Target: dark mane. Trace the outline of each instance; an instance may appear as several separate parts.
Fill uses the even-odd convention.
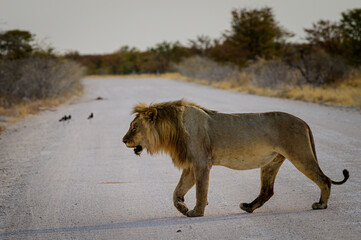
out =
[[[139,116],[143,115],[149,122],[155,126],[156,134],[153,133],[153,137],[158,136],[153,143],[157,152],[164,152],[169,154],[172,158],[174,165],[179,168],[183,168],[188,167],[191,161],[191,157],[187,151],[188,147],[187,146],[189,136],[183,124],[183,113],[186,107],[194,107],[200,109],[208,114],[214,114],[216,111],[209,110],[196,104],[181,99],[181,100],[156,104],[150,104],[149,106],[143,103],[135,106],[133,112]]]
[[[160,110],[163,109],[171,108],[176,107],[188,107],[186,106],[194,107],[200,109],[208,114],[213,114],[218,112],[211,110],[210,110],[192,102],[184,100],[185,99],[179,99],[181,100],[167,102],[156,104],[152,104],[148,106],[150,107],[154,107]]]

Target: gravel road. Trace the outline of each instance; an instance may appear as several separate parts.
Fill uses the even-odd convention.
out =
[[[0,239],[320,239],[361,239],[361,112],[356,110],[323,106],[315,104],[249,95],[216,89],[211,87],[176,81],[157,79],[85,79],[85,96],[73,104],[46,111],[9,126],[0,136]],[[350,172],[350,180],[342,186],[333,186],[328,209],[320,211],[311,210],[312,203],[319,200],[319,188],[301,173],[288,161],[282,165],[275,184],[275,195],[262,207],[250,215],[239,209],[239,202],[251,201],[258,195],[260,184],[259,170],[238,171],[216,166],[211,171],[209,201],[204,218],[186,218],[173,207],[172,194],[181,174],[173,165],[170,158],[165,155],[150,156],[144,152],[140,157],[135,156],[132,149],[127,149],[121,141],[132,119],[130,113],[134,104],[141,102],[149,103],[174,100],[184,98],[211,109],[227,113],[244,112],[285,111],[305,120],[313,130],[319,162],[326,175],[336,181],[343,180],[342,171],[346,167]],[[194,187],[184,199],[192,208],[195,203]],[[57,121],[66,114],[71,114],[72,120],[63,123]],[[91,112],[95,113],[93,119],[86,119]],[[104,100],[94,100],[101,95]]]

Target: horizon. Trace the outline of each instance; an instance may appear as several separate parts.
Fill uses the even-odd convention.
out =
[[[150,2],[141,0],[124,0],[120,1],[110,0],[100,2],[93,0],[78,0],[74,1],[68,0],[59,1],[35,0],[0,0],[0,31],[5,31],[17,29],[28,31],[35,35],[35,40],[41,45],[47,45],[53,48],[58,52],[62,54],[76,51],[83,55],[100,54],[108,54],[116,52],[123,46],[133,47],[141,51],[145,51],[159,43],[166,42],[174,43],[178,41],[183,46],[188,46],[189,40],[193,40],[202,35],[209,36],[212,40],[220,38],[224,32],[230,29],[232,9],[271,7],[276,20],[282,27],[295,34],[288,42],[304,42],[304,28],[311,28],[313,23],[322,20],[338,21],[341,17],[341,13],[349,9],[360,8],[359,0],[334,1],[320,0],[316,2],[311,0],[300,1],[266,0],[230,0],[221,3],[215,0],[199,0],[195,1],[187,0],[181,2],[160,0]]]

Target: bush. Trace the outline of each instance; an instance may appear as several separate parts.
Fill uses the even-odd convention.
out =
[[[218,82],[223,80],[232,78],[233,79],[238,78],[239,74],[239,70],[236,66],[228,65],[222,65],[211,60],[205,57],[193,56],[185,59],[179,63],[173,65],[173,70],[179,73],[184,76],[197,79],[205,80],[209,83],[214,82]]]
[[[305,82],[312,85],[319,86],[325,84],[332,84],[337,82],[342,81],[348,77],[351,68],[345,63],[344,59],[340,56],[331,56],[326,52],[320,49],[308,48],[310,49],[301,49],[298,54],[295,55],[294,59],[290,61],[290,66],[298,70],[304,79]]]
[[[2,105],[8,105],[15,102],[24,102],[36,99],[55,98],[71,90],[76,89],[81,87],[80,79],[83,77],[84,71],[80,65],[72,61],[51,57],[38,57],[34,56],[29,58],[16,60],[0,60],[0,98],[2,102]]]
[[[287,65],[280,60],[274,60],[266,61],[262,59],[259,59],[249,66],[243,70],[248,76],[251,83],[259,87],[276,88],[280,86],[291,85],[297,85],[303,83],[303,78],[296,70],[292,69]]]

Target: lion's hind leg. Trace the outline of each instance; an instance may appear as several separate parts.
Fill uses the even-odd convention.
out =
[[[280,167],[286,158],[279,154],[278,154],[274,160],[267,165],[261,168],[261,188],[259,196],[252,202],[250,203],[242,203],[240,204],[240,208],[245,211],[251,213],[256,209],[260,207],[272,197],[274,193],[274,183],[278,172]]]
[[[321,196],[319,202],[315,202],[312,206],[313,210],[322,209],[326,209],[327,207],[331,189],[331,180],[323,173],[318,164],[318,163],[313,154],[309,153],[310,154],[304,153],[305,154],[295,157],[291,156],[288,158],[295,167],[300,171],[307,177],[315,183],[317,184],[321,191]]]

